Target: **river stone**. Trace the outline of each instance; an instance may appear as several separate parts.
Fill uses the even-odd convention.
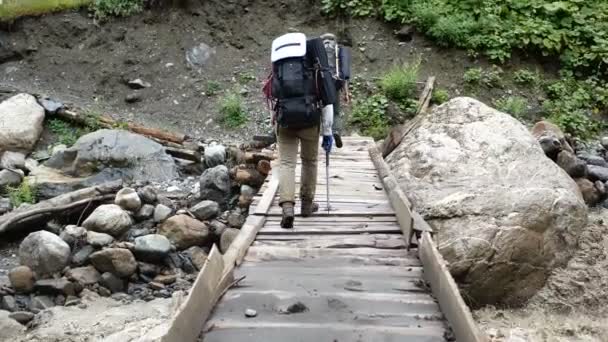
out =
[[[154,214],[155,208],[153,205],[148,204],[144,204],[134,215],[135,219],[139,221],[143,221],[152,218]]]
[[[19,293],[27,293],[31,292],[34,288],[35,278],[33,271],[29,267],[25,266],[19,266],[12,269],[9,273],[9,278],[12,286],[15,291]]]
[[[115,204],[121,207],[122,209],[133,212],[137,212],[141,207],[142,203],[140,198],[135,190],[131,188],[122,188],[116,195],[115,200]]]
[[[4,310],[0,310],[0,341],[13,341],[19,339],[26,330],[25,326],[10,317],[10,313]]]
[[[14,170],[4,169],[0,171],[0,190],[7,187],[15,187],[21,184],[24,177],[23,171],[19,170]]]
[[[592,165],[604,167],[608,167],[608,161],[607,163],[605,159],[600,156],[590,155],[586,155],[584,159],[585,160],[587,164]]]
[[[173,210],[169,207],[165,205],[161,204],[158,204],[155,208],[154,212],[153,217],[154,222],[162,222],[164,221],[171,216]]]
[[[99,272],[92,266],[85,266],[87,267],[82,267],[71,269],[66,273],[67,278],[72,280],[84,287],[87,286],[96,284],[100,280],[101,276]]]
[[[12,204],[9,198],[0,198],[0,215],[2,215],[6,213],[11,211],[13,208]]]
[[[531,133],[539,142],[544,137],[551,137],[559,141],[559,150],[565,150],[569,152],[574,153],[573,149],[567,140],[565,135],[561,129],[556,125],[548,121],[538,121],[534,126]],[[548,155],[553,159],[553,156]]]
[[[557,165],[545,157],[537,142],[522,124],[510,116],[493,109],[472,98],[460,97],[443,104],[421,119],[400,144],[387,158],[387,162],[413,206],[436,231],[436,242],[441,253],[448,262],[450,271],[467,297],[477,305],[492,304],[518,305],[524,302],[543,286],[552,269],[565,265],[576,249],[578,237],[587,220],[587,208],[575,182]]]
[[[204,159],[206,164],[208,168],[212,168],[216,166],[224,164],[226,159],[226,149],[222,144],[219,144],[206,147],[204,153]]]
[[[94,247],[99,248],[107,246],[111,244],[114,240],[114,239],[111,235],[103,233],[99,233],[92,231],[88,231],[87,234],[87,239],[86,237],[87,243],[88,243]]]
[[[2,154],[2,156],[0,159],[0,168],[7,169],[17,169],[26,170],[25,163],[25,156],[23,153],[7,151]]]
[[[578,178],[580,179],[576,179],[576,182],[582,195],[585,202],[590,206],[596,205],[601,199],[601,195],[599,191],[596,187],[594,183],[587,179],[583,178]]]
[[[183,254],[189,257],[192,263],[196,268],[197,270],[201,270],[203,267],[208,257],[208,253],[205,252],[201,247],[197,246],[193,246],[184,251]]]
[[[87,236],[87,229],[73,225],[67,225],[64,229],[60,234],[60,238],[70,245],[72,247],[81,244],[85,240]]]
[[[156,202],[157,198],[157,192],[155,188],[152,186],[148,185],[138,190],[138,194],[142,201],[147,204],[153,204]]]
[[[588,165],[588,169],[589,177],[592,180],[599,180],[603,182],[604,182],[608,181],[608,168],[594,165]]]
[[[109,248],[93,253],[90,257],[91,262],[95,268],[101,272],[109,272],[119,277],[123,278],[131,276],[137,269],[137,262],[131,251],[127,249],[117,248]]]
[[[94,246],[86,245],[75,253],[72,257],[72,264],[76,266],[81,266],[85,264],[89,259],[90,256],[95,250]]]
[[[152,262],[156,262],[161,260],[169,254],[171,250],[171,243],[165,236],[157,234],[144,235],[146,236],[137,237],[135,240],[135,246],[134,250],[136,257],[140,260]]]
[[[188,64],[191,68],[198,69],[203,67],[207,65],[210,59],[216,54],[216,50],[208,45],[204,43],[200,43],[193,47],[186,52],[186,60]]]
[[[61,153],[54,155],[44,164],[49,167],[61,170],[77,177],[83,177],[90,176],[105,169],[112,169],[118,171],[126,181],[142,180],[163,182],[179,177],[177,167],[171,156],[166,153],[163,146],[143,136],[123,130],[112,130],[104,129],[90,133],[79,138],[73,146]]]
[[[204,200],[196,205],[190,209],[190,212],[198,219],[202,221],[208,220],[218,215],[220,210],[219,206],[217,202],[208,200]]]
[[[74,284],[64,277],[59,279],[43,279],[36,281],[35,285],[35,289],[37,293],[53,295],[57,295],[61,294],[66,295],[75,295],[77,291]]]
[[[1,302],[0,308],[3,310],[10,311],[8,312],[13,312],[17,310],[17,304],[15,298],[12,296],[3,296]]]
[[[100,284],[106,288],[112,293],[123,292],[125,288],[125,284],[124,280],[111,273],[107,272],[101,275],[101,277]]]
[[[230,196],[230,190],[231,186],[228,168],[222,164],[213,168],[208,169],[204,171],[200,178],[200,197],[204,200],[211,200],[217,202],[224,209]]]
[[[204,223],[194,219],[186,215],[176,215],[166,220],[158,229],[158,233],[165,236],[179,249],[185,249],[192,246],[203,245],[209,241],[210,235],[208,226]]]
[[[54,300],[50,296],[42,295],[41,296],[37,296],[33,297],[30,304],[30,308],[32,311],[37,310],[41,311],[47,309],[51,308],[55,306],[55,304]]]
[[[225,229],[221,236],[220,243],[220,250],[222,253],[226,253],[226,252],[232,243],[234,239],[239,235],[240,230],[235,228],[228,228],[226,229]]]
[[[20,264],[28,266],[38,277],[46,276],[61,271],[68,264],[70,256],[70,246],[58,236],[52,233],[45,231],[30,233],[22,242],[19,249]]]
[[[15,151],[30,152],[37,142],[43,130],[43,123],[45,116],[44,108],[38,104],[36,98],[28,94],[18,94],[0,103],[0,150],[5,151]]]
[[[587,170],[587,166],[585,162],[577,158],[576,155],[568,151],[565,150],[558,153],[557,160],[557,164],[573,178],[585,177]]]
[[[24,325],[31,321],[34,317],[35,316],[33,313],[25,311],[20,311],[16,312],[12,312],[9,316],[11,318]]]
[[[93,212],[83,223],[83,227],[89,230],[108,234],[117,237],[123,234],[130,228],[133,223],[131,218],[128,213],[123,210],[120,206],[113,204],[105,204],[107,205],[102,205],[96,208]]]

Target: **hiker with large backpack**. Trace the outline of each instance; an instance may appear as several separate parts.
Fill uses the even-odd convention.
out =
[[[280,197],[279,202],[283,211],[281,228],[293,228],[295,199],[295,171],[299,144],[302,164],[300,187],[301,215],[306,218],[319,209],[318,204],[314,202],[317,182],[317,160],[319,144],[319,135],[323,135],[322,146],[328,155],[333,145],[333,105],[337,99],[335,84],[329,69],[326,51],[321,38],[307,40],[303,33],[289,33],[275,39],[272,44],[272,74],[264,88],[265,96],[272,101],[273,113],[273,122],[276,126],[276,132],[279,149],[280,165],[279,188]]]

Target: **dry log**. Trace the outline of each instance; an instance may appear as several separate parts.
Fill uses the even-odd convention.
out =
[[[86,205],[92,202],[105,200],[111,198],[122,186],[122,181],[118,180],[100,185],[86,188],[67,193],[38,203],[33,205],[24,211],[13,211],[0,217],[0,234],[8,232],[28,223],[39,220],[46,217],[51,214]]]
[[[274,153],[257,152],[246,152],[245,155],[245,162],[251,164],[256,164],[256,165],[262,160],[271,161],[275,159],[276,159],[276,157]]]
[[[234,180],[239,184],[244,184],[249,185],[253,187],[257,187],[261,186],[264,182],[264,176],[259,172],[255,169],[243,167],[236,167],[231,170],[231,172]]]
[[[183,148],[165,147],[166,152],[172,156],[176,158],[187,160],[195,162],[201,162],[201,156],[200,152],[186,149]]]

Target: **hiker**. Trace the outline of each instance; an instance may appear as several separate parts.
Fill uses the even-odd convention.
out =
[[[325,33],[319,37],[322,39],[327,53],[329,68],[335,81],[335,85],[337,92],[342,91],[345,82],[340,78],[338,55],[337,39],[335,35],[331,33]],[[336,147],[340,148],[342,147],[341,132],[343,127],[340,109],[340,98],[338,95],[335,102],[333,105],[334,117],[332,129]]]
[[[276,126],[276,132],[279,150],[280,165],[279,186],[280,202],[283,212],[281,227],[293,229],[295,200],[295,170],[297,162],[298,146],[300,144],[300,155],[302,166],[300,184],[301,216],[306,217],[319,210],[318,204],[314,202],[317,182],[317,160],[319,145],[319,135],[323,135],[321,147],[329,154],[333,144],[333,107],[336,97],[335,85],[328,64],[326,51],[320,38],[307,40],[303,33],[288,33],[273,40],[271,57],[273,72],[264,88],[266,98],[274,101],[273,122]]]

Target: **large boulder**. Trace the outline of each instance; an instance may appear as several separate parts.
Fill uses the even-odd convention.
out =
[[[424,216],[437,232],[436,239],[440,251],[449,263],[449,269],[471,301],[477,304],[521,304],[543,286],[552,269],[566,264],[576,247],[578,235],[586,224],[587,209],[576,183],[557,165],[545,156],[536,139],[516,120],[473,99],[460,97],[442,105],[421,120],[387,159],[401,187],[411,201],[414,208]]]
[[[20,264],[27,266],[39,277],[47,276],[64,269],[68,264],[70,256],[70,246],[58,236],[47,231],[39,231],[29,234],[22,242],[19,249]]]
[[[108,234],[116,237],[121,235],[129,229],[133,223],[130,215],[117,205],[113,204],[106,205],[102,205],[96,208],[93,212],[83,223],[83,227],[89,230],[102,233]]]
[[[214,201],[218,203],[221,207],[225,207],[229,198],[231,185],[229,172],[226,166],[220,165],[213,168],[208,169],[204,171],[200,178],[200,195],[201,199]]]
[[[97,131],[83,136],[70,148],[53,156],[45,165],[49,167],[61,170],[67,174],[78,177],[87,177],[106,169],[118,171],[125,180],[167,181],[178,177],[177,167],[172,157],[167,154],[163,146],[143,136],[123,130],[105,130]]]
[[[194,219],[186,215],[176,215],[166,220],[158,229],[158,233],[165,236],[179,249],[185,249],[192,246],[199,246],[204,244],[209,241],[210,237],[209,227],[204,223]]]
[[[38,140],[43,130],[43,123],[45,116],[44,108],[38,104],[36,98],[28,94],[18,94],[1,103],[0,104],[0,150],[5,151],[17,151],[30,152],[33,148]]]
[[[119,277],[123,278],[131,276],[137,269],[137,262],[131,251],[127,249],[117,248],[107,248],[100,251],[93,253],[90,257],[91,262],[95,268],[101,272],[109,272]]]

